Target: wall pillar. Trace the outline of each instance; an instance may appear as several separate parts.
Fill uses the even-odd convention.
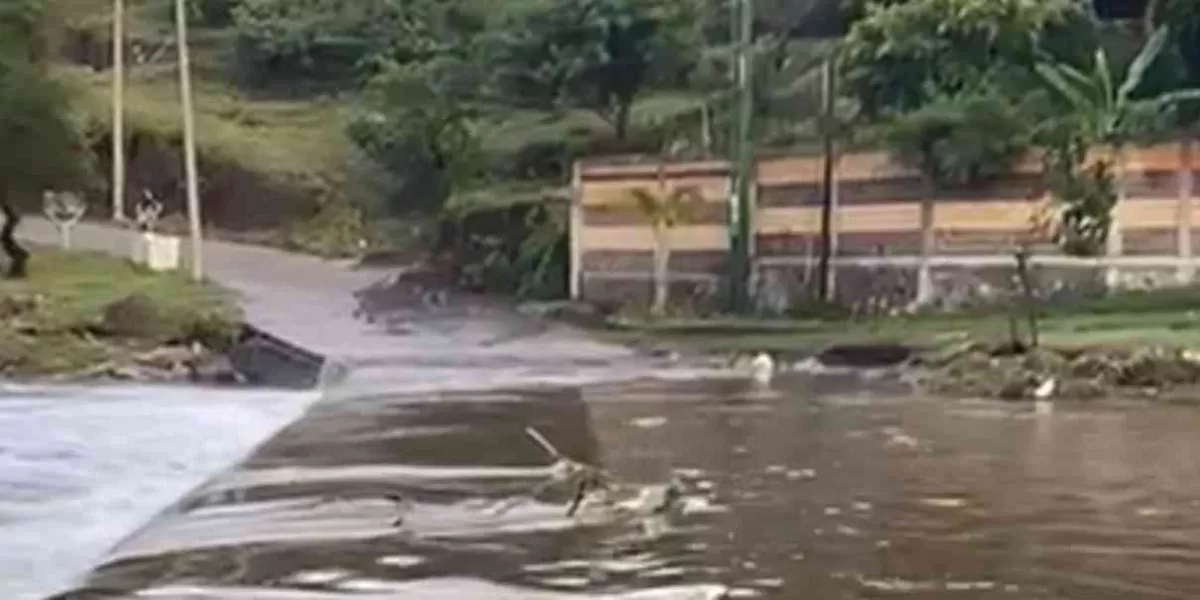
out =
[[[579,161],[573,161],[572,172],[569,217],[569,240],[570,248],[568,281],[570,299],[577,301],[581,299],[583,278],[582,261],[582,234],[584,226],[583,217],[582,171]]]
[[[1193,141],[1189,135],[1179,142],[1180,162],[1178,174],[1177,241],[1177,251],[1180,262],[1177,268],[1177,275],[1180,285],[1188,285],[1192,283],[1195,277],[1195,266],[1193,262],[1192,217],[1193,212],[1192,199],[1194,188],[1193,153]]]
[[[936,251],[935,206],[936,202],[934,192],[930,188],[922,197],[920,207],[920,253],[918,266],[916,304],[922,306],[929,304],[933,299],[932,259]]]

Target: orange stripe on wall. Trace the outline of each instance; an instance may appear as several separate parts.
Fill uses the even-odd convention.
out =
[[[654,246],[653,232],[649,226],[612,226],[608,227],[585,227],[580,231],[582,248],[586,251],[601,250],[652,250]],[[724,226],[714,225],[693,225],[677,227],[668,232],[668,237],[672,250],[684,251],[701,250],[719,250],[727,248],[727,230]]]

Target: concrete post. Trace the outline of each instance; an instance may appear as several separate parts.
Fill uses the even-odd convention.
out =
[[[1177,251],[1181,262],[1176,270],[1180,285],[1188,285],[1193,282],[1195,275],[1195,267],[1193,261],[1192,226],[1192,197],[1194,189],[1193,155],[1193,141],[1189,136],[1180,141],[1180,164],[1178,172],[1177,239]]]
[[[1127,183],[1128,175],[1128,166],[1125,152],[1123,148],[1115,148],[1113,153],[1116,171],[1117,198],[1111,214],[1111,223],[1107,238],[1106,249],[1106,258],[1109,262],[1104,271],[1106,288],[1110,290],[1116,289],[1120,283],[1120,269],[1112,262],[1123,256],[1123,232],[1121,220],[1121,212],[1126,200],[1128,187]]]
[[[569,298],[576,301],[581,299],[583,274],[582,269],[582,234],[584,226],[583,220],[582,191],[582,171],[579,161],[574,161],[572,168],[570,203],[569,241],[570,245],[569,270]]]
[[[920,210],[920,255],[919,259],[916,304],[922,306],[929,304],[933,298],[933,283],[931,262],[936,250],[935,207],[935,195],[931,188],[921,199]]]

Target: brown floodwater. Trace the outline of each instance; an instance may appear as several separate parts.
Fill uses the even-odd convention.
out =
[[[902,385],[847,377],[794,375],[764,393],[738,381],[653,381],[503,391],[385,395],[326,402],[261,448],[243,465],[213,480],[119,546],[82,586],[58,598],[146,598],[235,600],[446,599],[665,599],[738,598],[869,599],[1183,599],[1200,595],[1200,412],[1193,408],[1103,403],[1064,407],[1043,416],[1022,405],[915,398]],[[534,425],[569,456],[604,467],[626,481],[650,484],[678,477],[686,490],[684,510],[648,533],[630,524],[570,519],[556,497],[528,497],[547,474],[547,454],[523,432]],[[404,497],[402,506],[384,498],[389,493]]]

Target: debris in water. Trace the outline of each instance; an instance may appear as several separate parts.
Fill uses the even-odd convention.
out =
[[[410,555],[397,555],[393,556],[386,556],[377,560],[377,565],[386,566],[401,568],[411,568],[425,563],[426,559],[422,557]]]
[[[929,498],[923,499],[919,502],[926,506],[937,508],[960,508],[966,506],[967,502],[964,498],[944,497],[938,497],[936,498]]]
[[[595,506],[618,518],[644,518],[671,513],[680,507],[680,501],[683,497],[681,486],[674,478],[668,485],[646,486],[630,486],[622,484],[604,470],[566,457],[534,427],[526,427],[526,433],[545,450],[556,461],[551,467],[550,481],[536,489],[535,495],[554,485],[568,485],[575,491],[567,510],[567,517],[574,517],[583,506]]]
[[[790,480],[811,480],[816,478],[816,471],[812,469],[800,469],[798,470],[791,470],[786,473],[786,478]]]
[[[663,417],[646,417],[632,420],[631,423],[635,427],[643,429],[655,429],[663,426],[669,421]]]

